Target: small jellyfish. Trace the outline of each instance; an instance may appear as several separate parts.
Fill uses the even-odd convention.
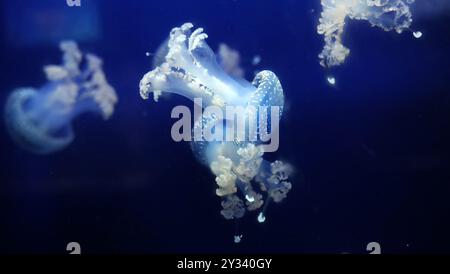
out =
[[[30,152],[38,154],[49,154],[63,149],[73,141],[74,137],[71,121],[80,114],[86,112],[94,112],[99,113],[107,120],[113,113],[114,107],[118,100],[115,91],[108,83],[102,69],[102,60],[97,56],[90,54],[83,55],[75,42],[69,41],[60,42],[60,48],[63,53],[63,60],[61,65],[46,65],[44,69],[48,82],[38,89],[32,88],[20,88],[12,92],[5,105],[5,122],[7,130],[16,143]],[[80,69],[82,62],[84,67]]]
[[[368,21],[372,25],[387,31],[395,30],[398,34],[410,28],[412,21],[412,15],[410,10],[410,6],[415,0],[321,0],[321,4],[323,9],[317,30],[318,34],[323,35],[324,37],[325,46],[319,56],[321,65],[325,67],[329,67],[341,65],[346,59],[350,53],[350,49],[344,46],[342,39],[347,19]]]
[[[220,110],[224,110],[231,106],[243,107],[244,112],[243,121],[252,116],[257,108],[273,108],[278,110],[270,114],[270,123],[259,115],[259,124],[246,124],[246,129],[253,127],[258,132],[263,132],[271,127],[270,137],[277,126],[273,121],[278,122],[281,116],[284,104],[284,93],[278,77],[272,72],[267,70],[259,72],[251,83],[242,78],[243,73],[235,73],[234,69],[238,59],[236,55],[223,45],[219,51],[219,58],[206,43],[207,34],[200,28],[193,30],[192,23],[187,23],[171,30],[169,40],[163,43],[163,47],[166,54],[164,59],[158,58],[158,66],[143,76],[140,83],[140,93],[143,99],[148,99],[151,93],[156,102],[163,92],[174,93],[185,97],[194,102],[201,98],[203,108],[214,107]],[[288,178],[291,173],[292,169],[289,165],[280,161],[270,162],[262,158],[267,151],[265,147],[263,141],[250,138],[241,139],[235,135],[229,140],[198,140],[194,138],[191,142],[191,148],[197,160],[209,168],[211,172],[215,177],[216,195],[222,198],[222,216],[227,219],[235,219],[242,218],[247,211],[255,211],[260,210],[263,217],[270,200],[278,203],[285,199],[292,186]],[[231,126],[235,124],[233,119],[204,114],[197,118],[192,129],[194,137],[196,132],[219,125]],[[235,57],[230,59],[232,66],[221,64],[216,61],[230,54]]]

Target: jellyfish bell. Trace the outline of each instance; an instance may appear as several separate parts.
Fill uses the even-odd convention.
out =
[[[28,114],[28,111],[33,102],[32,102],[37,93],[36,89],[30,88],[23,88],[13,92],[7,100],[5,111],[5,123],[7,131],[14,140],[25,149],[37,154],[45,154],[54,152],[64,148],[72,142],[74,138],[73,132],[70,125],[63,125],[60,129],[56,130],[45,129],[40,121],[35,119],[33,116]]]
[[[63,55],[63,63],[59,65],[49,65],[44,67],[44,71],[47,77],[48,83],[38,89],[32,88],[20,88],[12,92],[5,105],[5,123],[7,130],[14,141],[23,148],[33,153],[40,154],[49,154],[64,149],[73,141],[74,137],[71,121],[80,114],[86,112],[100,113],[107,120],[113,113],[114,107],[118,100],[115,91],[108,83],[103,72],[101,59],[94,55],[88,54],[84,55],[80,52],[76,43],[69,41],[64,41],[60,45]],[[82,61],[84,61],[85,66],[80,68]]]

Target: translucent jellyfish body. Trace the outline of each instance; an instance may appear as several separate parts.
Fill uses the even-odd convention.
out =
[[[325,67],[330,67],[340,65],[344,62],[350,53],[349,49],[345,47],[342,41],[346,20],[362,20],[367,21],[373,26],[379,27],[386,31],[390,31],[394,30],[399,33],[401,33],[409,28],[412,22],[412,18],[410,6],[415,0],[321,0],[323,10],[319,20],[318,33],[324,36],[325,45],[319,56],[321,65]]]
[[[207,37],[202,28],[193,30],[193,24],[187,23],[179,27],[172,29],[167,45],[165,58],[158,67],[144,75],[140,83],[140,94],[146,100],[153,92],[153,98],[156,102],[163,92],[175,93],[188,98],[195,102],[200,99],[205,110],[212,107],[221,111],[231,106],[243,108],[243,120],[249,119],[260,108],[275,108],[278,112],[269,112],[264,120],[259,116],[258,124],[245,123],[246,131],[251,127],[257,127],[256,132],[260,133],[264,131],[269,135],[275,132],[276,123],[272,123],[273,119],[280,119],[284,104],[284,96],[282,87],[276,75],[270,71],[263,71],[257,74],[252,83],[238,76],[244,73],[233,73],[234,69],[227,69],[237,67],[239,58],[223,59],[231,51],[222,45],[218,56],[212,51],[205,41]],[[246,211],[254,211],[260,209],[261,220],[265,219],[264,212],[270,201],[281,202],[286,196],[292,187],[288,177],[291,171],[290,166],[280,161],[270,163],[262,158],[266,151],[263,140],[248,138],[240,138],[236,135],[226,140],[205,140],[205,138],[196,138],[198,132],[221,124],[226,128],[235,124],[233,120],[213,114],[202,113],[195,121],[192,131],[191,147],[197,159],[209,168],[215,177],[216,189],[216,194],[222,198],[222,207],[221,214],[227,219],[234,219],[243,217]]]
[[[46,154],[62,150],[72,142],[74,138],[71,121],[80,114],[88,111],[100,113],[107,120],[113,113],[114,107],[118,100],[115,91],[108,83],[102,69],[102,60],[93,54],[82,55],[75,42],[65,41],[60,44],[60,48],[63,53],[63,61],[61,65],[50,65],[43,67],[48,81],[44,86],[38,89],[30,88],[20,88],[12,92],[7,100],[5,108],[5,122],[7,130],[18,145],[36,154]],[[80,69],[82,63],[84,68]]]

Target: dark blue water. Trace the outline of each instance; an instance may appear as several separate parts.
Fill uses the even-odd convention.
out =
[[[384,253],[450,252],[450,78],[450,18],[445,15],[418,17],[412,25],[425,33],[423,39],[414,39],[411,34],[386,33],[363,22],[349,23],[344,40],[353,51],[346,64],[329,72],[320,67],[317,56],[323,44],[316,31],[320,8],[319,0],[248,1],[232,0],[202,1],[83,1],[81,8],[68,8],[63,0],[13,0],[1,2],[0,105],[14,88],[25,86],[39,86],[46,82],[41,66],[60,62],[59,40],[75,39],[83,51],[90,51],[102,57],[107,78],[117,91],[120,101],[111,120],[104,122],[101,117],[86,114],[74,121],[76,140],[67,150],[48,156],[37,156],[20,149],[11,141],[2,124],[0,131],[0,253],[65,253],[67,242],[80,242],[84,253],[249,253],[269,252],[274,253],[367,253],[366,246],[369,242],[380,242]],[[283,203],[269,206],[265,224],[257,224],[255,215],[250,214],[236,224],[220,217],[220,200],[215,194],[214,177],[207,169],[195,161],[187,143],[174,143],[170,137],[170,109],[179,104],[191,105],[188,100],[175,96],[158,103],[142,100],[139,95],[138,82],[151,67],[151,59],[144,53],[154,52],[172,28],[188,21],[205,28],[210,46],[215,50],[221,41],[240,51],[249,80],[255,69],[250,63],[255,54],[263,57],[258,69],[270,69],[278,75],[284,87],[288,108],[281,125],[281,148],[267,159],[283,159],[296,167],[292,191]],[[237,228],[245,237],[238,246],[232,242]],[[331,73],[338,79],[336,88],[327,84],[326,76]]]

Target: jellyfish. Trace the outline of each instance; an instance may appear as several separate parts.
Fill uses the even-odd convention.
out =
[[[381,28],[385,31],[390,31],[395,30],[398,34],[409,29],[412,23],[412,15],[410,10],[410,6],[415,0],[321,0],[323,9],[317,30],[319,35],[323,35],[325,44],[321,53],[319,54],[320,64],[325,67],[331,67],[343,64],[350,53],[350,49],[344,46],[342,39],[347,19],[356,20],[364,20],[369,22],[372,26]]]
[[[49,154],[64,149],[73,141],[74,137],[71,121],[80,114],[87,112],[99,113],[105,119],[110,118],[114,111],[114,107],[118,100],[115,90],[109,85],[102,69],[102,60],[97,56],[90,54],[83,55],[74,41],[64,41],[59,44],[63,55],[62,65],[48,65],[43,68],[48,82],[38,89],[29,87],[19,88],[12,92],[5,105],[5,123],[7,130],[15,142],[26,150],[36,154]]]
[[[231,70],[227,74],[226,69],[234,66],[239,58],[233,58],[232,62],[223,62],[223,57],[230,54],[230,50],[222,45],[217,56],[206,43],[207,34],[200,28],[193,30],[192,23],[187,23],[172,29],[165,50],[166,54],[160,65],[144,75],[140,82],[140,95],[147,100],[151,94],[156,102],[163,92],[173,93],[186,97],[198,105],[198,99],[202,100],[201,107],[205,112],[196,118],[192,130],[191,148],[196,159],[202,164],[208,167],[215,179],[216,193],[221,199],[221,215],[226,219],[238,219],[243,217],[247,211],[259,211],[259,219],[265,219],[265,213],[268,205],[271,201],[278,203],[284,200],[292,187],[289,177],[292,173],[292,167],[287,163],[280,161],[270,162],[262,157],[269,151],[262,138],[239,137],[237,133],[230,138],[207,140],[203,138],[196,138],[206,129],[213,131],[221,126],[228,128],[234,125],[235,120],[213,113],[206,113],[206,109],[212,107],[219,111],[233,107],[240,107],[243,111],[243,120],[252,122],[245,123],[244,129],[255,134],[270,131],[269,136],[273,137],[274,130],[283,112],[284,100],[283,88],[277,76],[272,72],[267,70],[259,72],[251,83],[241,77]],[[266,116],[258,116],[258,109],[266,109]],[[269,113],[269,107],[276,110]],[[251,120],[256,114],[259,118]]]

